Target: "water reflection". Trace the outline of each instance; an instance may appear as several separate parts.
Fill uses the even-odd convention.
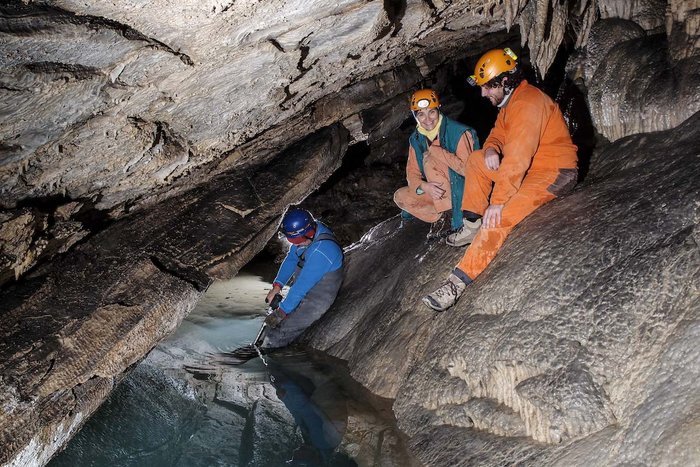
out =
[[[407,465],[395,437],[387,437],[387,432],[395,432],[390,420],[380,414],[338,363],[297,350],[278,351],[267,357],[267,367],[258,357],[239,367],[211,367],[201,374],[191,374],[183,369],[186,364],[203,363],[205,354],[221,349],[230,349],[249,343],[262,323],[265,295],[270,285],[259,277],[245,272],[230,281],[214,284],[175,334],[157,346],[118,387],[61,454],[50,463],[51,467],[68,466],[288,466]],[[372,458],[366,453],[379,453],[381,460]]]
[[[336,383],[329,378],[319,384],[304,374],[292,359],[268,358],[268,371],[277,396],[291,414],[297,426],[300,429],[303,443],[294,450],[290,465],[355,465],[355,463],[338,455],[335,450],[340,444],[346,429],[348,416],[346,398]]]

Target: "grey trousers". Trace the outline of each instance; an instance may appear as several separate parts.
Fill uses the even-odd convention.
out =
[[[285,347],[293,341],[324,314],[334,302],[342,283],[344,265],[337,270],[327,273],[322,278],[307,294],[294,311],[283,320],[278,327],[268,331],[261,346],[267,349]]]

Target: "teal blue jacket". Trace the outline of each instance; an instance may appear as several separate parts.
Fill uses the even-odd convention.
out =
[[[470,132],[472,138],[474,150],[479,149],[480,145],[477,133],[473,128],[451,119],[443,114],[442,121],[439,132],[439,138],[440,146],[452,153],[456,153],[456,149],[459,141],[462,136],[466,131]],[[451,190],[452,220],[452,228],[456,229],[462,228],[463,216],[461,207],[465,181],[464,177],[451,169],[449,169],[450,186]],[[409,138],[409,142],[415,152],[419,168],[424,179],[425,175],[423,160],[424,154],[428,147],[428,141],[426,137],[418,132],[416,128]]]

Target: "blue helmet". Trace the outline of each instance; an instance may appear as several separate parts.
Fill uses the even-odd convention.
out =
[[[298,208],[290,208],[283,218],[280,230],[288,239],[307,237],[310,232],[316,230],[316,225],[313,216],[306,210]]]

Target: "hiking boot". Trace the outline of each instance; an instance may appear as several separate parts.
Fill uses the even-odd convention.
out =
[[[480,227],[482,222],[481,218],[480,218],[472,222],[464,218],[462,227],[452,234],[447,236],[446,243],[451,246],[460,247],[470,244],[473,240]]]
[[[427,306],[437,311],[444,311],[455,304],[466,288],[467,284],[460,279],[455,274],[450,274],[447,281],[439,288],[430,294],[424,297],[422,300]]]

